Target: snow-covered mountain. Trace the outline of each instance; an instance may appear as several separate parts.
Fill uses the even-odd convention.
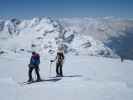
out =
[[[22,20],[14,18],[10,19],[0,19],[0,48],[1,52],[24,52],[24,51],[28,52],[34,50],[38,51],[43,54],[44,53],[54,53],[59,45],[63,43],[65,50],[66,53],[73,53],[77,55],[81,54],[84,55],[94,55],[98,56],[99,55],[111,57],[115,57],[118,55],[122,55],[127,56],[131,55],[133,47],[129,43],[133,42],[132,36],[133,38],[133,30],[132,32],[133,26],[133,20],[118,19],[105,17],[106,18],[58,18],[58,19],[47,17],[37,17],[35,18],[26,20]],[[129,50],[128,54],[124,54],[126,53],[124,52],[128,50]]]
[[[132,100],[133,98],[133,61],[129,60],[126,60],[122,63],[120,59],[106,58],[111,57],[125,56],[128,58],[132,57],[132,51],[133,47],[131,43],[132,43],[133,39],[133,20],[128,20],[109,18],[64,18],[54,19],[45,17],[43,18],[34,18],[29,20],[11,19],[0,19],[0,83],[0,99],[3,100],[61,100],[126,100]],[[39,72],[41,77],[43,81],[30,84],[25,84],[22,82],[26,82],[28,78],[28,66],[30,59],[32,53],[28,53],[34,50],[40,52],[40,59]],[[65,58],[63,65],[63,77],[56,77],[56,62],[50,63],[50,59],[51,60],[55,58],[55,52],[58,46],[62,46],[63,45],[66,53]],[[36,76],[33,72],[33,79],[36,80]],[[100,56],[108,56],[104,58]],[[89,55],[96,55],[94,56],[87,56]]]

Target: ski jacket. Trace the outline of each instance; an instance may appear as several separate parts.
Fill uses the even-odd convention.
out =
[[[30,64],[33,65],[38,66],[40,63],[40,58],[39,54],[34,54],[36,55],[32,55],[30,60]]]
[[[64,54],[60,52],[58,52],[56,57],[57,61],[57,63],[63,62],[64,58]]]

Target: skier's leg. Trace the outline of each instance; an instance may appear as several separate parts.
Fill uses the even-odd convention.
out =
[[[59,63],[56,63],[56,74],[59,75]]]
[[[39,66],[37,66],[36,65],[35,70],[37,77],[37,81],[41,80],[39,72]]]
[[[33,80],[32,75],[33,68],[31,67],[29,67],[28,75],[29,77],[29,81],[28,79],[29,82]]]
[[[62,66],[63,67],[61,62],[60,64],[60,76],[63,76]]]

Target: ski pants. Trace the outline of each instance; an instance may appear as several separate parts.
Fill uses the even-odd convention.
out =
[[[32,76],[32,72],[34,69],[37,77],[37,80],[40,80],[39,67],[40,66],[35,66],[33,67],[29,67],[28,76],[29,76],[29,80],[33,80]]]
[[[62,62],[57,62],[56,65],[56,74],[59,75],[63,76],[63,72],[62,69],[63,65],[62,67]]]

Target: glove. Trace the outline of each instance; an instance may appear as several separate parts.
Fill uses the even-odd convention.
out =
[[[54,60],[49,61],[52,62],[54,62]]]
[[[28,67],[31,68],[36,67],[34,65],[30,64],[29,63]]]

